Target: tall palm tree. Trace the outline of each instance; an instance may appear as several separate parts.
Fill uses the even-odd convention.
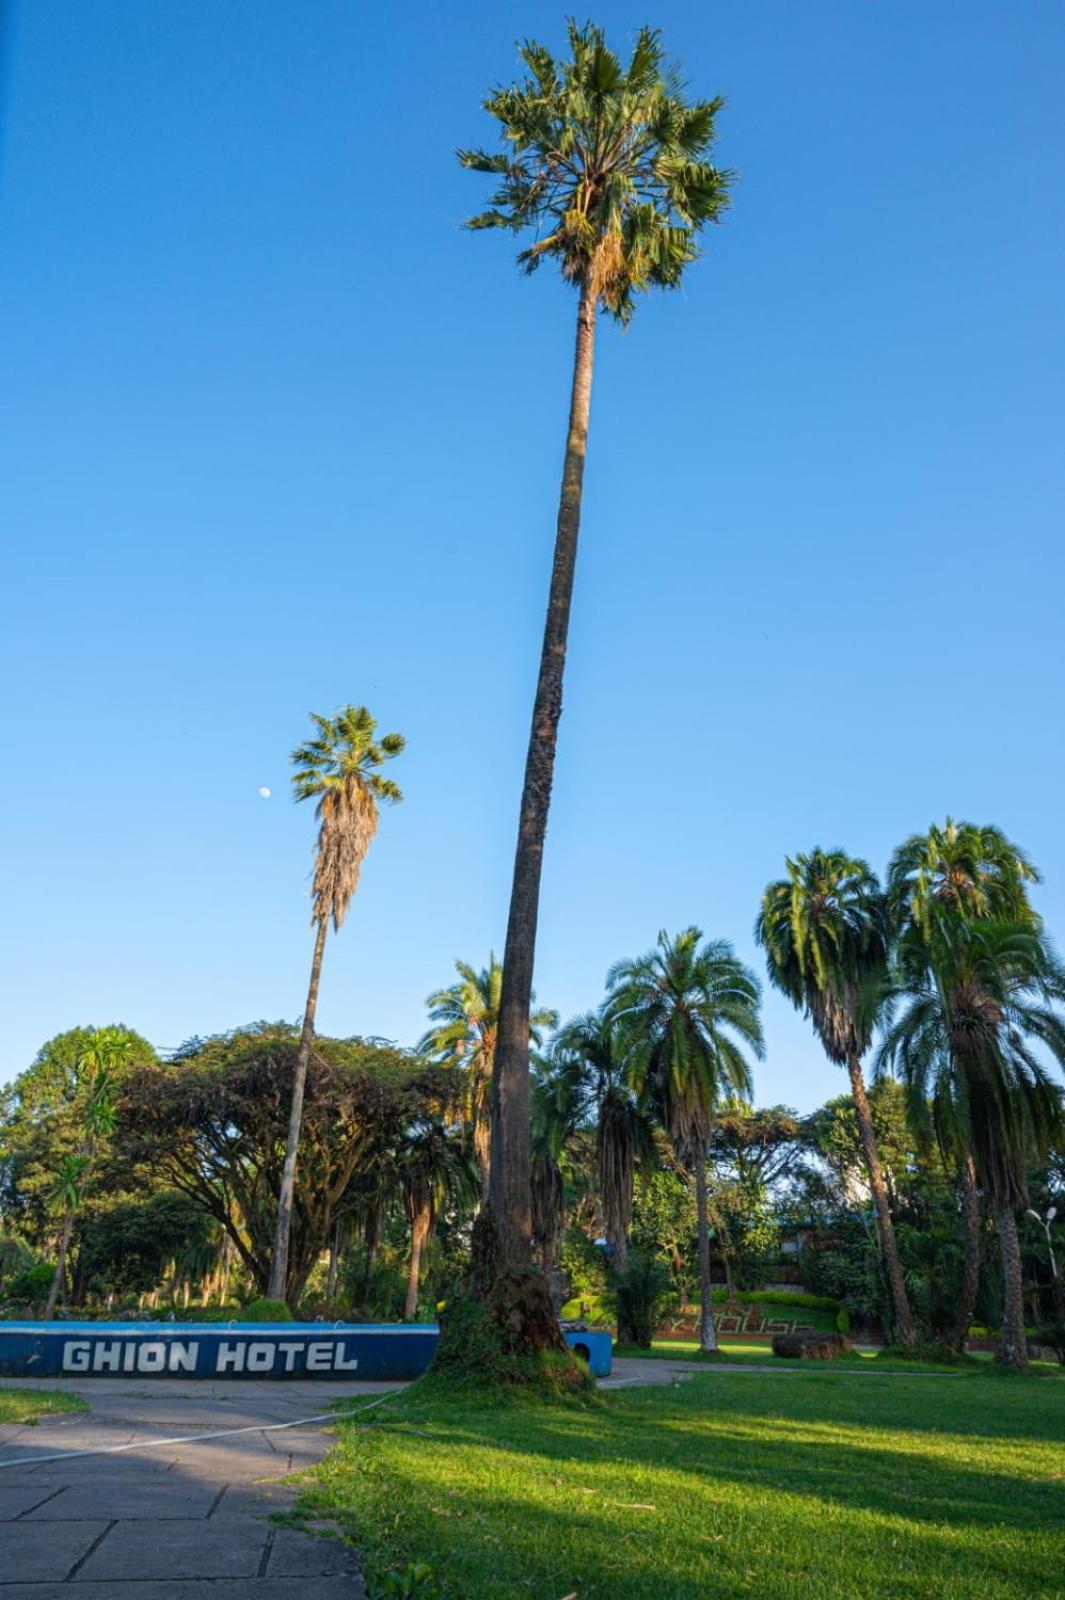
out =
[[[759,1016],[760,984],[726,940],[703,941],[699,928],[691,927],[673,938],[661,931],[655,949],[639,959],[617,963],[607,977],[609,1014],[622,1037],[632,1079],[672,1140],[679,1159],[695,1171],[701,1307],[700,1344],[707,1353],[717,1349],[712,1310],[706,1158],[717,1107],[731,1096],[752,1094],[751,1072],[745,1049],[761,1060],[765,1048]]]
[[[587,442],[597,314],[601,306],[622,323],[629,321],[637,294],[652,287],[675,288],[697,254],[700,229],[720,218],[727,205],[730,176],[707,162],[721,99],[686,102],[677,71],[667,64],[657,32],[641,28],[626,67],[607,46],[601,28],[569,24],[570,59],[558,60],[540,43],[527,42],[520,53],[528,73],[518,85],[491,92],[484,107],[498,123],[503,149],[459,151],[462,165],[496,179],[488,210],[471,219],[470,226],[533,233],[534,240],[517,259],[526,273],[551,259],[578,294],[576,341],[552,576],[524,778],[506,938],[495,1079],[490,1211],[482,1226],[496,1229],[491,1253],[521,1269],[531,1249],[529,1026],[541,870],[558,731]],[[562,1348],[546,1317],[530,1313],[525,1322],[530,1346],[548,1342]]]
[[[315,800],[319,828],[312,889],[315,936],[310,977],[295,1068],[268,1291],[270,1298],[285,1299],[295,1178],[307,1071],[313,1037],[323,952],[329,921],[338,933],[358,883],[362,865],[378,826],[379,802],[396,803],[403,797],[397,785],[379,772],[385,762],[401,754],[406,740],[395,732],[376,738],[376,721],[365,707],[347,705],[333,719],[312,714],[315,736],[292,752],[294,798],[298,801]]]
[[[829,1059],[848,1070],[879,1226],[879,1237],[893,1301],[896,1340],[903,1346],[913,1346],[916,1336],[899,1257],[889,1201],[860,1063],[870,1043],[879,1001],[886,991],[890,932],[885,897],[868,864],[841,851],[816,850],[786,862],[788,876],[766,887],[754,937],[765,952],[770,981],[808,1015]]]
[[[624,1270],[628,1254],[628,1235],[632,1219],[635,1170],[639,1160],[653,1157],[654,1144],[651,1126],[628,1079],[627,1066],[619,1038],[617,1022],[607,1006],[571,1020],[561,1032],[558,1043],[581,1062],[587,1082],[587,1092],[596,1114],[596,1160],[597,1186],[605,1236],[611,1248],[612,1263],[618,1272]]]
[[[914,1099],[931,1105],[940,1146],[947,1155],[971,1154],[979,1184],[990,1199],[999,1234],[1003,1277],[1003,1327],[996,1360],[1018,1371],[1027,1368],[1027,1350],[1016,1212],[1027,1206],[1026,1171],[1064,1131],[1061,1092],[1034,1053],[1031,1042],[1065,1068],[1065,1024],[1052,1006],[1065,995],[1065,975],[1038,932],[1029,925],[967,918],[943,907],[923,935],[912,929],[901,940],[898,963],[906,1006],[884,1035],[879,1055],[881,1065],[897,1065]]]
[[[102,1140],[114,1132],[116,1121],[115,1095],[116,1076],[132,1057],[135,1039],[124,1030],[116,1028],[96,1029],[89,1037],[76,1065],[76,1076],[82,1101],[82,1134],[78,1151],[64,1158],[51,1194],[52,1204],[63,1211],[63,1220],[54,1277],[45,1306],[44,1317],[48,1321],[54,1316],[57,1302],[66,1280],[66,1264],[76,1214],[81,1205],[88,1177]]]
[[[419,1118],[405,1134],[396,1150],[396,1166],[404,1209],[411,1231],[411,1246],[403,1320],[410,1323],[416,1314],[423,1251],[431,1242],[438,1215],[449,1206],[458,1209],[471,1208],[477,1193],[477,1172],[455,1134],[438,1123]]]
[[[1011,921],[1039,930],[1040,920],[1029,902],[1027,886],[1041,881],[1041,875],[1022,850],[995,826],[958,822],[948,817],[944,826],[932,825],[925,834],[913,834],[894,852],[887,873],[888,904],[895,935],[910,945],[918,938],[927,942],[937,919],[945,909],[967,917]],[[957,1165],[964,1236],[962,1284],[950,1343],[962,1351],[975,1313],[979,1287],[981,1248],[981,1202],[973,1153],[961,1147],[950,1153]],[[914,1120],[920,1122],[925,1113],[924,1105],[913,1105]]]
[[[531,1115],[531,1172],[533,1235],[543,1272],[548,1281],[556,1270],[567,1219],[566,1176],[573,1171],[568,1147],[583,1118],[585,1103],[582,1063],[555,1040],[547,1057],[537,1054],[533,1064]]]
[[[492,1125],[491,1094],[504,970],[492,952],[487,967],[479,971],[463,961],[455,961],[459,982],[428,997],[426,1003],[432,1025],[419,1043],[417,1050],[446,1068],[461,1073],[461,1113],[471,1135],[474,1153],[481,1175],[481,1200],[487,1202],[490,1165]],[[557,1013],[543,1008],[530,1015],[530,1041],[539,1047],[543,1031],[557,1026]]]

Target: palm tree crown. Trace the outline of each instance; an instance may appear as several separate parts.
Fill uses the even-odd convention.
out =
[[[786,861],[788,877],[767,886],[754,934],[765,953],[770,981],[810,1016],[827,1054],[837,1066],[863,1054],[871,1034],[874,1007],[866,1003],[886,974],[889,938],[885,901],[880,885],[866,862],[839,851],[814,850]]]
[[[312,890],[315,923],[330,919],[338,931],[358,882],[361,866],[377,828],[379,800],[395,803],[403,799],[399,787],[378,769],[405,749],[405,739],[395,732],[376,739],[376,721],[365,707],[346,706],[333,719],[311,714],[318,735],[292,752],[294,798],[298,801],[314,799],[320,825]]]
[[[925,834],[914,834],[895,851],[888,869],[887,894],[893,921],[898,928],[910,921],[928,936],[936,908],[948,905],[968,916],[1038,925],[1038,919],[1029,904],[1026,885],[1041,882],[1041,875],[1018,846],[1014,845],[998,827],[957,822],[948,817],[944,827],[933,825]]]
[[[607,46],[601,28],[569,22],[570,61],[559,61],[542,45],[528,40],[520,51],[529,75],[517,86],[496,89],[485,101],[485,109],[500,122],[506,150],[496,155],[477,148],[457,153],[465,167],[499,177],[489,209],[469,220],[472,228],[534,229],[539,237],[517,257],[522,268],[532,272],[547,255],[557,260],[565,278],[586,285],[622,323],[632,315],[634,293],[653,286],[676,287],[686,265],[696,258],[699,228],[720,218],[727,205],[731,174],[707,162],[722,98],[686,103],[678,72],[666,62],[657,31],[645,27],[639,31],[627,68]]]
[[[737,958],[727,940],[702,941],[701,931],[693,926],[673,938],[660,932],[656,948],[641,958],[616,964],[608,975],[610,1014],[625,1041],[633,1075],[685,1159],[705,1152],[715,1107],[727,1095],[751,1096],[751,1074],[744,1048],[759,1058],[765,1053],[759,1015],[760,987],[755,977]]]

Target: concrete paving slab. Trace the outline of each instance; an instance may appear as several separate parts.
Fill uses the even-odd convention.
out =
[[[29,1584],[64,1580],[100,1539],[104,1538],[112,1525],[106,1519],[93,1522],[43,1523],[14,1522],[0,1525],[0,1572],[4,1579],[0,1592],[6,1591],[6,1584]]]
[[[315,1578],[312,1591],[302,1580],[289,1577],[257,1580],[229,1580],[222,1583],[212,1583],[199,1580],[159,1580],[117,1588],[110,1580],[77,1583],[77,1587],[65,1584],[18,1584],[0,1587],[2,1600],[209,1600],[276,1600],[366,1600],[366,1588],[357,1576]]]
[[[10,1521],[31,1513],[36,1508],[45,1504],[62,1491],[62,1487],[34,1477],[21,1483],[6,1484],[0,1483],[0,1521]]]
[[[267,1578],[296,1578],[317,1579],[321,1577],[344,1576],[357,1577],[358,1563],[354,1553],[338,1539],[319,1535],[311,1535],[292,1529],[279,1528],[275,1534],[266,1569]]]
[[[223,1525],[197,1518],[149,1523],[135,1521],[115,1523],[108,1536],[94,1549],[75,1576],[72,1587],[88,1581],[120,1583],[158,1579],[162,1573],[170,1579],[200,1579],[257,1578],[265,1564],[270,1529],[264,1521],[250,1517],[242,1520],[232,1519]]]
[[[23,1515],[26,1521],[69,1521],[98,1519],[101,1515],[120,1520],[164,1520],[208,1517],[224,1492],[226,1485],[192,1481],[169,1474],[136,1476],[128,1474],[109,1482],[83,1481],[66,1487],[60,1496],[51,1496]]]

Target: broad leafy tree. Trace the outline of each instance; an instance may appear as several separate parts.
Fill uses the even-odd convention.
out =
[[[732,946],[725,940],[703,941],[701,932],[693,926],[673,938],[662,932],[654,949],[639,959],[618,963],[608,975],[609,1014],[624,1043],[632,1081],[638,1085],[642,1102],[652,1110],[670,1137],[679,1158],[693,1171],[696,1191],[701,1310],[700,1347],[709,1353],[717,1349],[712,1310],[707,1175],[708,1149],[718,1108],[734,1096],[750,1097],[752,1089],[748,1052],[759,1058],[764,1054],[758,979],[736,958]]]
[[[530,1167],[530,1015],[541,870],[559,724],[585,465],[597,317],[601,308],[625,324],[641,290],[676,287],[697,253],[701,228],[719,219],[727,204],[729,176],[708,161],[721,100],[688,100],[654,30],[640,29],[627,65],[608,47],[601,29],[569,24],[569,57],[560,60],[541,44],[529,42],[522,49],[525,77],[488,95],[484,108],[497,123],[502,149],[460,151],[463,165],[494,180],[488,208],[470,220],[473,229],[502,229],[530,237],[517,262],[526,273],[552,261],[577,294],[577,324],[567,433],[548,606],[524,777],[504,958],[495,1080],[490,1206],[481,1219],[475,1276],[503,1322],[522,1320],[528,1348],[562,1348],[544,1289],[538,1301],[533,1285],[504,1287],[504,1268],[527,1280],[532,1238]]]
[[[268,1296],[284,1299],[305,1083],[313,1040],[321,969],[328,924],[338,933],[359,880],[361,869],[378,825],[379,803],[397,803],[402,797],[398,786],[379,769],[403,751],[405,740],[396,732],[377,738],[375,720],[364,706],[347,706],[333,718],[311,715],[316,735],[292,754],[294,798],[298,801],[314,800],[319,827],[312,891],[315,934],[310,979],[293,1075],[289,1120],[279,1192]]]
[[[930,1104],[941,1147],[946,1155],[970,1154],[978,1183],[989,1198],[999,1232],[1003,1280],[1003,1324],[997,1360],[1018,1371],[1027,1367],[1021,1263],[1016,1216],[1028,1203],[1027,1172],[1063,1134],[1061,1090],[1049,1077],[1040,1054],[1065,1068],[1065,1025],[1053,1005],[1065,995],[1065,975],[1032,925],[969,919],[944,907],[923,934],[911,929],[897,953],[904,1007],[887,1031],[880,1050],[881,1063],[899,1067],[917,1105]]]
[[[764,950],[770,981],[810,1018],[829,1060],[847,1069],[859,1123],[894,1310],[896,1339],[902,1346],[912,1345],[916,1339],[878,1147],[861,1066],[886,988],[890,935],[886,901],[879,883],[865,862],[839,851],[816,850],[787,861],[787,877],[767,886],[756,926],[756,939]]]

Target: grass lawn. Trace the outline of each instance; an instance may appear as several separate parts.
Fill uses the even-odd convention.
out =
[[[721,1354],[715,1357],[703,1355],[696,1340],[665,1339],[653,1341],[651,1349],[615,1343],[615,1357],[705,1362],[709,1367],[719,1363],[763,1365],[784,1370],[824,1370],[823,1364],[775,1357],[768,1342],[735,1340],[726,1336],[721,1342]],[[916,1363],[886,1355],[878,1349],[868,1347],[835,1359],[831,1364],[834,1369],[851,1368],[873,1371],[914,1372]],[[923,1361],[917,1364],[921,1371],[957,1372],[972,1371],[974,1365],[989,1366],[993,1360],[991,1352],[976,1352],[963,1363],[938,1363]],[[1056,1362],[1031,1362],[1033,1375],[1065,1376],[1065,1370]]]
[[[338,1448],[314,1471],[302,1509],[307,1515],[333,1516],[363,1554],[372,1600],[388,1592],[454,1600],[691,1600],[696,1597],[802,1600],[828,1595],[854,1600],[1033,1600],[1065,1600],[1065,1380],[1019,1380],[984,1369],[954,1377],[804,1368],[801,1378],[700,1374],[674,1387],[615,1391],[588,1405],[493,1403],[475,1391],[460,1399],[418,1389],[341,1424]],[[432,1584],[386,1589],[388,1576],[412,1562],[432,1568]]]
[[[0,1425],[11,1424],[33,1424],[43,1415],[64,1412],[76,1412],[88,1410],[86,1403],[77,1396],[56,1391],[0,1387]]]

